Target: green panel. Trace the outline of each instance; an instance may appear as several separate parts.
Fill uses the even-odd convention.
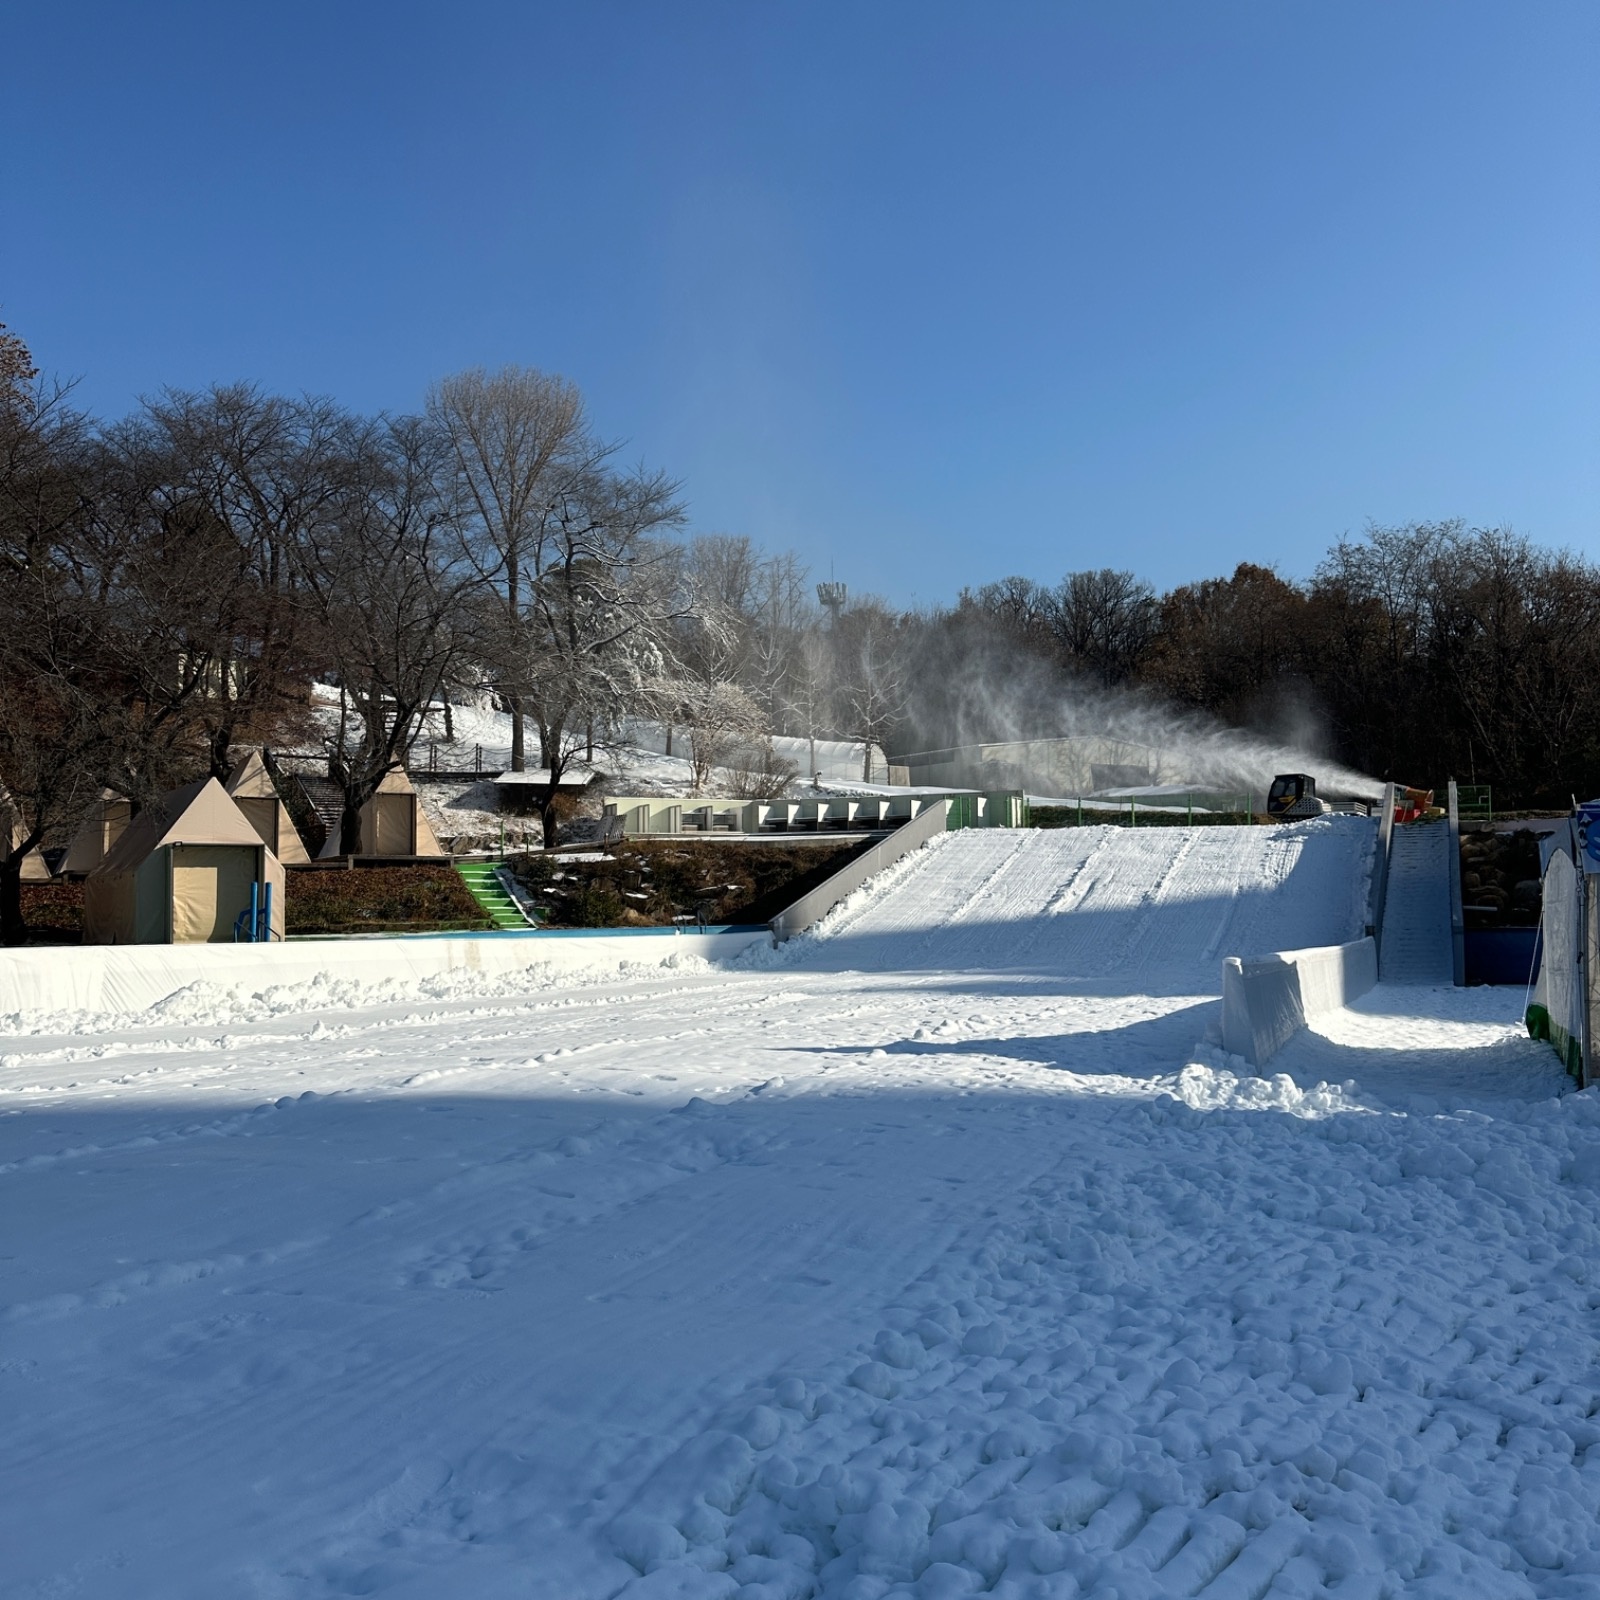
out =
[[[1528,1006],[1525,1016],[1526,1028],[1533,1039],[1549,1042],[1570,1074],[1576,1078],[1581,1078],[1582,1055],[1581,1044],[1551,1019],[1545,1006],[1535,1003]]]
[[[456,870],[477,902],[497,929],[526,929],[530,922],[517,903],[505,892],[496,875],[496,868],[502,863],[482,862],[456,863]]]

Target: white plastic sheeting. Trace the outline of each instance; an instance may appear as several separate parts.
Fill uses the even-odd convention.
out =
[[[1378,977],[1377,948],[1370,936],[1344,944],[1278,953],[1254,960],[1227,957],[1223,967],[1223,1048],[1257,1066],[1262,1065],[1312,1018],[1340,1008],[1374,987]]]
[[[142,1011],[197,983],[255,990],[328,978],[343,980],[428,979],[462,971],[502,976],[535,966],[547,971],[595,970],[627,963],[649,964],[687,955],[715,961],[729,959],[771,938],[765,927],[717,933],[604,934],[572,936],[555,933],[305,940],[273,944],[61,947],[0,951],[0,1014],[126,1013]]]
[[[1548,1020],[1550,1043],[1570,1066],[1578,1059],[1583,1035],[1583,987],[1580,963],[1581,919],[1580,876],[1572,858],[1559,848],[1549,858],[1543,880],[1541,920],[1541,960],[1531,1005],[1542,1008]]]

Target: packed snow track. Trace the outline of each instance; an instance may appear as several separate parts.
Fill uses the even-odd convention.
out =
[[[1034,970],[1092,983],[1099,992],[1215,994],[1222,958],[1340,942],[1361,932],[1373,831],[1364,821],[1341,819],[1338,824],[1268,828],[985,830],[945,834],[885,875],[822,926],[807,958],[824,967],[843,963],[892,971]]]
[[[1262,1079],[1209,1044],[1220,960],[1359,932],[1371,828],[1339,818],[1282,828],[953,834],[898,866],[810,935],[728,972],[695,965],[354,992],[196,993],[144,1017],[14,1022],[0,1065],[0,1416],[0,1596],[187,1600],[459,1597],[930,1600],[952,1597],[1574,1597],[1600,1594],[1599,1095],[1570,1093],[1554,1056],[1519,1032],[1520,992],[1386,985],[1289,1044]]]

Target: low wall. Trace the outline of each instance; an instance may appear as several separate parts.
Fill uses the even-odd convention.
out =
[[[481,934],[309,939],[267,944],[225,944],[51,947],[0,951],[0,1015],[40,1016],[79,1012],[116,1014],[142,1011],[199,981],[252,992],[324,978],[365,981],[431,978],[460,971],[504,976],[531,967],[560,972],[596,971],[625,964],[652,965],[686,954],[719,962],[771,938],[765,926],[702,933],[662,930],[634,933],[505,932]]]
[[[1539,928],[1489,928],[1464,930],[1464,980],[1467,985],[1500,985],[1529,987],[1537,975],[1539,948]]]
[[[770,921],[773,938],[781,943],[811,926],[867,881],[947,829],[950,801],[939,800],[860,856],[850,862]]]
[[[1346,944],[1279,953],[1248,961],[1232,956],[1223,963],[1223,1043],[1226,1050],[1259,1067],[1314,1017],[1339,1008],[1373,988],[1377,981],[1377,947],[1371,936]]]

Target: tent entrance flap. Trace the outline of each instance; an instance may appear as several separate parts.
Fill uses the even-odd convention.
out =
[[[406,856],[414,853],[413,819],[416,802],[413,794],[388,794],[380,792],[373,797],[374,845],[373,854]]]
[[[174,942],[220,942],[232,940],[235,918],[249,907],[252,884],[257,882],[258,849],[236,845],[174,845],[171,850],[172,894],[172,937]]]
[[[265,845],[276,854],[279,848],[279,801],[274,798],[253,797],[234,795],[234,802],[256,830]]]

